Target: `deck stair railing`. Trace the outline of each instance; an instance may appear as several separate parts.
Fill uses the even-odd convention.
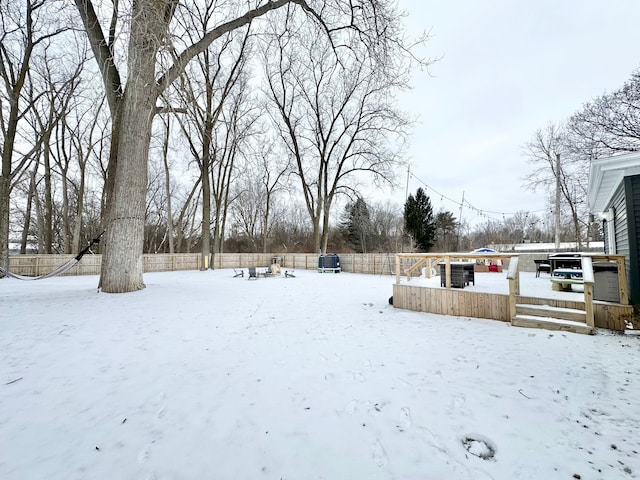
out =
[[[509,284],[509,303],[511,324],[515,326],[563,330],[589,334],[594,332],[595,325],[594,318],[593,295],[594,278],[592,260],[591,256],[582,256],[582,274],[584,289],[584,310],[556,307],[545,305],[518,303],[520,292],[518,260],[516,256],[510,260],[507,277]]]
[[[422,268],[426,268],[427,278],[431,278],[431,273],[435,266],[444,261],[444,258],[437,258],[425,257],[420,259],[409,267],[404,270],[404,274],[407,276],[407,280],[409,280],[414,276],[418,276],[421,275]],[[415,272],[419,272],[418,275],[415,275]]]

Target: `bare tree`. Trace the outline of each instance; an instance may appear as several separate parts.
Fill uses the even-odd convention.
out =
[[[211,211],[212,187],[214,198],[218,204],[219,196],[226,188],[224,182],[228,181],[228,176],[216,177],[213,170],[220,167],[220,159],[229,157],[223,152],[219,151],[220,145],[215,141],[219,136],[219,130],[224,128],[219,122],[228,97],[236,90],[246,88],[246,66],[251,37],[249,27],[230,32],[220,39],[215,48],[212,44],[193,62],[187,65],[185,73],[181,78],[180,86],[176,90],[176,95],[182,98],[181,103],[185,105],[186,116],[178,116],[192,155],[199,167],[202,185],[201,269],[207,269],[211,250]],[[216,9],[210,4],[194,5],[191,11],[192,15],[185,18],[184,29],[191,42],[195,43],[199,36],[205,35],[215,17]],[[216,208],[215,228],[219,233],[220,210]]]
[[[371,203],[371,217],[374,234],[375,243],[373,247],[376,251],[383,252],[400,252],[402,249],[402,244],[404,221],[401,207],[390,202],[390,200],[382,203]]]
[[[278,204],[278,200],[281,193],[287,191],[286,179],[290,171],[290,165],[287,160],[287,156],[280,155],[274,143],[270,141],[270,137],[266,134],[259,137],[255,144],[258,151],[252,152],[250,159],[246,160],[245,165],[236,182],[233,194],[236,198],[231,206],[233,220],[251,244],[252,251],[261,251],[266,254],[269,250],[271,235],[277,223],[276,217],[283,214]]]
[[[31,97],[34,136],[42,135],[42,144],[41,149],[44,186],[44,220],[45,224],[44,239],[45,253],[52,253],[54,238],[54,222],[59,233],[58,250],[69,253],[73,251],[71,238],[70,189],[71,185],[70,172],[72,160],[70,131],[66,122],[76,114],[71,111],[80,103],[77,91],[81,82],[81,76],[85,59],[82,51],[77,59],[68,54],[61,56],[50,49],[46,49],[41,62],[36,63],[31,69],[30,77],[38,76],[40,81],[46,86],[40,89],[46,93],[36,98]],[[54,184],[59,180],[61,222],[57,223],[56,214],[56,200],[54,196]]]
[[[0,181],[0,267],[8,268],[9,231],[10,219],[10,197],[13,184],[23,172],[35,153],[40,149],[44,140],[43,136],[49,132],[52,126],[49,122],[45,130],[36,135],[33,143],[20,143],[20,150],[16,144],[20,134],[20,125],[35,107],[32,101],[25,99],[25,88],[31,91],[30,99],[34,99],[43,93],[30,83],[29,74],[31,64],[34,60],[56,35],[65,30],[57,26],[51,19],[56,17],[53,5],[42,0],[27,0],[23,2],[0,2],[0,77],[3,87],[0,91],[1,114],[0,119],[0,131],[2,135],[2,141]]]
[[[76,167],[76,178],[71,180],[75,193],[75,209],[73,213],[75,220],[73,224],[70,253],[78,253],[84,241],[94,237],[99,233],[97,226],[91,228],[91,222],[87,222],[87,228],[83,229],[85,225],[85,200],[87,196],[87,182],[89,173],[88,169],[91,161],[100,158],[100,152],[105,142],[105,119],[103,114],[104,102],[104,95],[100,95],[96,97],[89,96],[83,99],[84,101],[75,105],[72,119],[68,117],[65,123],[68,132],[71,156],[75,159]],[[84,230],[84,238],[81,236]]]
[[[250,251],[255,252],[259,251],[260,240],[262,236],[262,225],[261,221],[264,204],[263,192],[259,183],[255,181],[255,176],[249,175],[245,175],[241,181],[234,186],[235,196],[240,200],[235,202],[230,206],[230,210],[236,231],[236,234],[240,234],[250,245]]]
[[[273,227],[272,216],[274,213],[276,200],[279,193],[287,189],[286,181],[291,171],[291,165],[289,161],[289,156],[278,151],[275,146],[274,142],[269,141],[269,137],[265,136],[262,139],[260,152],[258,152],[257,165],[258,177],[260,180],[260,184],[262,196],[262,207],[260,211],[262,214],[261,222],[262,240],[262,252],[267,254],[269,246],[269,238]]]
[[[132,2],[128,25],[127,78],[126,87],[116,63],[115,40],[116,24],[123,18],[118,2],[114,2],[110,17],[101,20],[91,0],[75,0],[103,79],[112,117],[112,141],[107,180],[107,210],[105,218],[106,234],[101,276],[101,288],[107,292],[126,292],[144,288],[142,263],[145,199],[147,183],[147,164],[152,120],[158,110],[157,102],[161,93],[180,76],[189,62],[207,49],[212,42],[224,35],[284,6],[297,6],[337,44],[342,42],[350,32],[356,32],[355,37],[368,46],[367,55],[383,56],[392,48],[402,44],[402,38],[397,26],[398,14],[393,7],[380,0],[333,0],[329,1],[281,0],[258,1],[243,14],[237,14],[232,10],[219,10],[220,16],[216,24],[194,43],[186,45],[180,52],[176,47],[179,37],[171,35],[170,24],[175,12],[182,6],[180,0],[139,0]],[[337,11],[342,11],[343,15],[331,15]]]
[[[574,237],[579,249],[581,248],[583,238],[581,224],[581,216],[587,215],[584,209],[588,179],[588,166],[582,157],[575,155],[569,147],[569,140],[564,126],[550,123],[543,129],[538,129],[531,140],[524,147],[525,154],[533,168],[525,183],[528,188],[534,191],[542,190],[546,192],[555,191],[557,200],[553,206],[557,220],[556,231],[559,236],[561,211],[563,205],[569,208]]]
[[[169,117],[164,117],[164,133],[162,147],[162,156],[164,171],[164,184],[167,201],[167,214],[166,218],[167,224],[167,238],[169,253],[172,254],[175,252],[174,241],[174,230],[173,217],[172,200],[171,177],[171,172],[169,164],[169,142],[171,130],[171,125]]]
[[[185,253],[189,252],[195,240],[196,234],[196,223],[198,208],[198,203],[197,199],[201,192],[201,180],[199,177],[194,183],[191,189],[184,200],[175,224],[176,238],[176,251]]]
[[[400,54],[394,61],[366,61],[365,53],[359,44],[349,45],[349,49],[338,57],[330,46],[330,39],[307,28],[292,13],[282,28],[274,31],[271,43],[264,54],[268,96],[275,107],[271,115],[296,167],[306,207],[313,226],[315,252],[326,252],[329,235],[329,224],[332,206],[338,195],[350,193],[357,196],[359,183],[365,179],[393,184],[395,167],[399,162],[399,153],[409,122],[396,108],[392,101],[394,91],[406,87],[406,67]]]
[[[618,153],[638,151],[640,147],[640,70],[633,73],[630,79],[620,88],[597,98],[584,104],[582,108],[571,117],[568,123],[568,129],[571,136],[571,150],[589,161],[593,159]]]

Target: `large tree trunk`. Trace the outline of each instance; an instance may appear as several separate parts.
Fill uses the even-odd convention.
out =
[[[145,205],[147,186],[147,163],[153,113],[154,100],[149,99],[148,89],[136,89],[130,80],[125,97],[122,119],[120,123],[120,142],[118,150],[120,158],[127,158],[126,162],[118,161],[116,170],[112,200],[108,210],[101,277],[101,287],[103,291],[111,293],[121,293],[139,290],[145,287],[143,280],[143,248],[145,217]]]
[[[81,163],[80,168],[80,181],[77,194],[76,219],[73,230],[71,243],[71,253],[78,253],[80,250],[80,237],[83,217],[86,176],[86,167],[84,163]]]
[[[211,251],[210,239],[211,215],[211,191],[209,174],[210,162],[211,136],[212,125],[208,117],[204,124],[204,130],[202,150],[201,169],[202,193],[202,215],[201,238],[201,270],[205,270],[209,268],[209,259]]]
[[[8,175],[5,176],[3,171],[3,175],[0,175],[0,267],[7,270],[9,261],[8,255],[9,247],[9,221],[10,199],[9,195],[10,191],[10,180]],[[2,274],[0,274],[0,278],[2,278]]]
[[[170,123],[169,119],[167,119],[165,125],[165,136],[163,146],[163,160],[165,176],[165,187],[167,199],[167,235],[169,251],[170,255],[175,253],[174,244],[174,228],[173,219],[171,194],[170,171],[168,159],[169,147]]]
[[[30,175],[30,183],[25,212],[25,218],[22,235],[21,242],[20,250],[20,254],[26,254],[27,248],[28,239],[29,231],[31,223],[31,214],[32,210],[33,198],[36,193],[35,168]]]
[[[45,229],[43,233],[44,235],[44,251],[41,253],[50,254],[54,251],[52,249],[53,243],[53,208],[52,189],[51,176],[50,153],[50,134],[45,134],[43,144],[43,163],[45,172],[44,173],[44,221]]]
[[[121,293],[139,290],[145,287],[143,279],[143,248],[148,171],[147,166],[152,122],[155,112],[158,89],[155,79],[155,55],[166,26],[153,1],[142,0],[134,3],[129,48],[128,71],[130,75],[121,105],[121,115],[114,119],[113,133],[118,136],[117,149],[117,161],[112,193],[107,199],[111,204],[106,206],[108,211],[100,285],[103,291],[111,293]]]
[[[314,253],[322,253],[321,244],[320,216],[314,216],[312,219],[313,231],[312,231],[314,246]]]
[[[210,229],[211,207],[211,198],[209,178],[209,170],[208,166],[209,162],[208,157],[203,148],[203,154],[201,174],[202,180],[202,215],[201,238],[201,270],[206,270],[210,266],[208,265],[211,250],[210,241]]]
[[[328,246],[329,232],[329,208],[325,207],[323,214],[322,230],[321,237],[321,253],[326,255]]]

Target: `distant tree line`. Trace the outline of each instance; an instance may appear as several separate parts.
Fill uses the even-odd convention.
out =
[[[101,289],[115,293],[143,288],[141,253],[200,251],[204,269],[210,254],[232,249],[242,251],[325,251],[345,242],[332,220],[345,199],[358,197],[368,185],[393,187],[411,122],[395,103],[396,92],[407,88],[412,68],[431,64],[415,50],[428,38],[406,39],[402,24],[403,13],[395,5],[377,0],[261,0],[237,5],[213,0],[143,0],[128,2],[26,0],[0,3],[0,124],[2,164],[0,179],[0,265],[7,267],[9,250],[72,254],[103,229]],[[393,245],[397,230],[384,208],[372,210],[380,242]]]
[[[397,91],[407,88],[411,67],[429,64],[403,42],[400,11],[378,0],[258,1],[243,12],[215,1],[142,0],[134,2],[51,1],[29,0],[0,3],[0,238],[0,265],[8,266],[8,252],[75,253],[107,226],[112,232],[102,245],[114,245],[112,271],[135,271],[142,252],[200,252],[204,261],[211,253],[287,251],[297,252],[464,251],[492,243],[553,242],[553,199],[544,215],[521,213],[472,225],[445,209],[435,210],[424,190],[413,193],[403,205],[367,201],[369,184],[392,186],[404,158],[403,144],[412,124],[392,101]],[[589,219],[585,199],[590,161],[607,155],[638,150],[640,142],[640,73],[636,72],[618,89],[587,102],[565,122],[542,127],[523,148],[533,168],[526,185],[538,191],[552,191],[557,177],[561,186],[561,239],[583,242],[600,239],[599,225]],[[140,278],[128,278],[123,289],[142,287]],[[147,11],[156,16],[148,24],[138,22]],[[127,49],[131,41],[150,50]],[[126,110],[128,127],[118,123]],[[127,71],[127,61],[141,70]],[[354,12],[343,17],[329,12]]]

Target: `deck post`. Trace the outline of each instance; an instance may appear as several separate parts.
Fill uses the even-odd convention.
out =
[[[626,305],[630,304],[629,303],[626,273],[626,266],[625,259],[623,256],[616,258],[618,273],[618,280],[620,296],[620,303]]]
[[[586,316],[585,320],[587,325],[593,328],[595,326],[594,321],[593,293],[594,277],[592,259],[590,256],[583,256],[582,261],[582,265],[584,288],[585,312]]]
[[[513,255],[510,259],[507,277],[509,285],[509,301],[510,319],[512,322],[516,314],[517,297],[520,293],[519,276],[518,257]]]
[[[448,289],[452,288],[451,287],[451,259],[448,255],[444,257],[445,263],[445,287]]]

